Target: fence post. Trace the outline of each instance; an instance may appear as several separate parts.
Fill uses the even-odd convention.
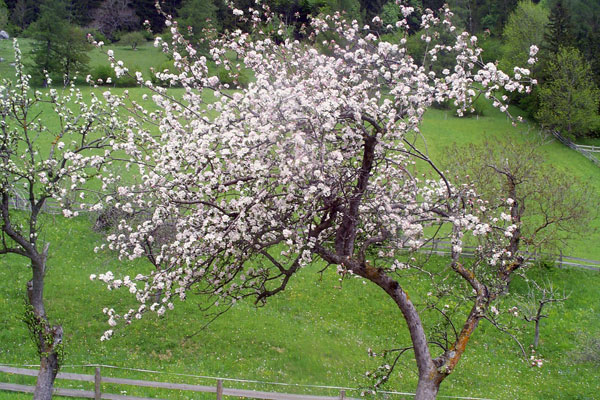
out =
[[[96,400],[100,400],[101,398],[101,375],[100,368],[96,366],[95,370],[95,374],[94,381],[95,384],[94,389],[94,399]]]
[[[345,392],[346,394],[345,390],[341,390],[339,395],[339,399],[342,400],[346,399],[345,398]]]
[[[217,400],[222,400],[223,392],[223,384],[222,380],[218,379],[217,382],[216,396]]]
[[[563,252],[561,248],[560,250],[559,267],[559,268],[563,268]]]

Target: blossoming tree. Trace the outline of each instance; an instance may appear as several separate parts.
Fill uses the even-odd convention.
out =
[[[153,108],[109,94],[111,101],[130,105],[127,140],[117,144],[137,171],[138,182],[117,182],[113,175],[105,183],[118,186],[118,195],[107,198],[108,205],[131,214],[143,210],[147,218],[120,221],[117,232],[108,236],[108,246],[125,258],[149,257],[155,266],[151,273],[117,279],[111,271],[98,277],[112,289],[126,286],[141,304],[125,312],[106,309],[111,327],[102,337],[107,340],[120,320],[131,322],[150,310],[162,315],[191,290],[212,296],[215,305],[226,308],[247,297],[261,303],[285,289],[298,270],[319,258],[345,276],[357,275],[380,287],[398,306],[407,324],[412,343],[407,349],[414,351],[418,369],[417,399],[434,399],[443,380],[453,372],[475,328],[508,283],[511,273],[522,266],[523,256],[509,251],[517,225],[511,222],[512,201],[490,211],[469,185],[455,186],[414,143],[425,111],[435,102],[452,101],[462,114],[478,94],[491,98],[495,106],[506,112],[502,91],[527,91],[528,69],[516,67],[512,78],[492,64],[481,64],[475,38],[452,27],[449,10],[423,13],[422,26],[427,32],[440,25],[456,36],[453,45],[435,45],[435,35],[422,34],[428,48],[424,62],[418,64],[407,52],[405,38],[398,43],[383,42],[370,27],[343,21],[339,15],[312,20],[312,44],[286,38],[284,26],[271,37],[261,30],[261,21],[273,22],[267,7],[246,11],[234,10],[234,14],[256,27],[250,34],[237,31],[211,44],[210,56],[234,75],[242,66],[251,70],[255,79],[246,90],[230,91],[208,72],[207,60],[179,35],[175,22],[167,20],[173,35],[173,43],[155,42],[174,58],[176,70],[159,73],[161,79],[184,87],[184,95],[175,98],[137,74],[138,82],[150,91]],[[404,279],[405,272],[416,270],[433,280],[453,276],[453,290],[435,291],[436,300],[445,294],[462,298],[464,304],[452,313],[440,310],[445,324],[433,334],[445,336],[443,341],[430,337]],[[453,244],[451,258],[445,271],[428,271],[428,265],[419,265],[406,255],[423,247],[433,236],[431,226],[448,235]],[[455,67],[436,73],[431,66],[442,53],[454,55]],[[467,236],[479,242],[476,259],[462,258],[462,245]],[[166,224],[172,227],[171,239],[157,244],[152,234]],[[377,386],[387,380],[392,369],[389,365],[374,374]],[[109,55],[118,74],[128,73],[122,62]],[[207,104],[202,98],[204,90],[213,90],[216,100]],[[313,45],[325,35],[328,39],[318,44],[327,52],[317,51]],[[405,19],[414,10],[402,7]],[[406,19],[395,25],[405,30]],[[234,52],[243,65],[231,60]]]
[[[25,320],[37,345],[41,364],[33,399],[51,399],[53,383],[60,366],[63,332],[62,327],[51,323],[45,309],[44,287],[50,244],[41,240],[39,235],[42,231],[41,214],[52,198],[54,205],[62,207],[65,216],[74,216],[79,212],[70,210],[68,205],[73,203],[73,197],[93,176],[93,171],[98,170],[107,160],[111,150],[110,141],[118,109],[92,97],[89,103],[85,102],[81,93],[72,87],[62,95],[53,89],[43,92],[33,90],[29,85],[29,76],[24,72],[19,49],[15,41],[16,73],[14,81],[3,79],[0,86],[0,254],[14,254],[27,258],[33,275],[27,285],[27,307]],[[81,191],[80,200],[86,196]]]

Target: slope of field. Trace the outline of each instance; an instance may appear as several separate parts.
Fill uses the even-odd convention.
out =
[[[83,364],[100,364],[160,371],[166,374],[158,376],[132,371],[103,369],[107,375],[206,384],[214,382],[173,375],[177,373],[305,384],[365,387],[368,383],[364,372],[374,369],[381,360],[367,357],[367,349],[381,350],[409,345],[409,338],[400,313],[389,300],[375,288],[359,279],[346,280],[341,284],[331,269],[320,275],[316,272],[323,266],[316,264],[300,272],[289,289],[260,309],[244,301],[205,329],[201,329],[207,321],[200,310],[199,300],[192,298],[162,318],[149,317],[118,330],[111,341],[101,343],[99,338],[108,327],[102,308],[126,309],[133,304],[127,293],[109,292],[101,283],[89,281],[89,275],[113,270],[116,275],[134,274],[141,268],[149,268],[143,263],[120,262],[110,253],[95,254],[92,249],[102,242],[101,235],[91,230],[93,219],[86,216],[67,221],[61,217],[45,216],[45,239],[51,243],[47,288],[48,310],[53,321],[63,324],[65,332],[65,372],[92,372]],[[519,356],[518,348],[510,338],[483,321],[455,373],[443,383],[441,394],[506,399],[590,399],[596,396],[600,374],[597,337],[600,330],[598,292],[600,273],[570,269],[537,269],[533,274],[551,281],[571,296],[564,305],[547,309],[550,317],[543,321],[539,354],[546,360],[543,368],[533,368]],[[1,256],[0,261],[0,363],[20,365],[37,363],[37,356],[23,321],[25,286],[29,276],[28,264],[22,258]],[[448,144],[479,141],[486,135],[534,135],[536,127],[525,124],[515,128],[499,113],[489,109],[482,118],[454,118],[450,111],[430,110],[422,129],[431,158],[439,161],[452,156],[444,150]],[[600,169],[584,158],[554,141],[543,147],[549,162],[600,188]],[[416,383],[415,365],[411,355],[405,355],[391,379],[387,389],[412,392]],[[599,234],[595,234],[572,242],[564,254],[600,259]],[[147,69],[146,60],[158,61],[149,48],[136,51],[123,49],[123,54],[133,54],[132,63]],[[179,399],[190,395],[126,388],[127,394]],[[517,337],[526,344],[532,341],[532,326],[516,318]],[[308,393],[336,393],[299,387],[289,388],[247,384],[250,388]],[[428,291],[422,281],[409,279],[403,283],[412,297]],[[0,374],[0,381],[31,383],[32,379]],[[526,286],[516,279],[511,290],[525,295]],[[31,397],[0,392],[0,400]],[[130,88],[130,96],[141,99],[141,88]],[[437,258],[431,260],[434,268],[444,265],[445,259]],[[8,73],[7,63],[0,63],[0,74]],[[61,381],[60,386],[81,387],[73,382]],[[501,307],[509,308],[516,304],[507,300]],[[97,63],[103,56],[93,53],[92,59]],[[589,223],[600,228],[597,219]],[[106,88],[86,89],[100,92]]]
[[[207,320],[199,310],[199,300],[194,298],[185,303],[178,303],[174,311],[161,318],[150,316],[118,330],[112,340],[102,343],[99,338],[108,326],[101,309],[106,306],[122,310],[133,304],[127,293],[108,292],[102,283],[89,281],[89,275],[112,270],[118,275],[133,274],[134,265],[116,260],[109,253],[95,254],[92,249],[101,241],[101,236],[90,229],[90,221],[85,217],[67,221],[59,217],[48,216],[46,222],[46,239],[52,243],[47,280],[48,310],[53,321],[63,324],[65,332],[65,371],[91,373],[91,368],[69,367],[93,363],[177,373],[295,383],[360,387],[368,384],[364,373],[376,367],[381,360],[368,357],[367,348],[378,350],[408,345],[409,341],[401,315],[389,299],[375,288],[359,279],[345,280],[341,286],[337,276],[331,268],[321,276],[315,272],[322,266],[316,264],[301,272],[286,291],[262,308],[243,302],[205,329],[200,329]],[[571,295],[565,305],[548,309],[550,317],[543,321],[539,354],[546,360],[543,368],[532,368],[519,355],[518,348],[511,339],[485,322],[481,324],[457,370],[442,386],[442,394],[495,398],[593,398],[600,375],[598,365],[584,359],[595,351],[589,347],[600,328],[597,288],[600,284],[600,274],[586,271],[552,269],[533,272],[550,280]],[[24,259],[4,257],[0,259],[0,340],[0,364],[35,364],[38,358],[22,321],[24,288],[30,272]],[[416,383],[414,360],[408,354],[398,366],[389,386],[391,390],[412,391]],[[114,376],[210,384],[206,381],[172,375],[154,376],[136,372],[104,369],[103,373]],[[531,343],[533,326],[515,318],[519,338],[526,344]],[[410,294],[416,297],[427,290],[422,281],[408,279],[405,283]],[[129,394],[165,396],[169,394],[143,389],[125,388]],[[28,378],[1,375],[1,379],[21,383],[33,381]],[[514,281],[513,290],[524,294],[526,290],[522,282]],[[284,388],[289,391],[320,393],[324,392],[303,388]],[[249,385],[264,390],[282,390],[268,385]],[[68,381],[60,381],[59,385],[81,386]],[[435,259],[432,266],[444,264],[444,259]],[[172,393],[169,398],[182,398],[182,394]],[[0,394],[0,398],[13,398],[11,394]],[[503,307],[515,305],[509,301]]]

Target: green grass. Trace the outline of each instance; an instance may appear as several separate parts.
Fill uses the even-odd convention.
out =
[[[431,109],[427,113],[421,129],[430,157],[436,162],[442,164],[454,155],[448,153],[450,146],[454,143],[461,145],[472,143],[481,143],[486,138],[496,139],[509,136],[526,145],[528,139],[540,134],[539,129],[534,123],[525,122],[514,127],[508,119],[500,112],[490,107],[483,117],[458,118],[453,116],[451,111]],[[541,149],[546,162],[569,175],[575,176],[582,182],[588,183],[595,189],[596,193],[600,193],[600,168],[578,153],[561,144],[552,138],[548,138],[548,142]],[[600,228],[600,215],[588,222],[594,231],[586,236],[569,241],[567,247],[562,250],[565,255],[600,260]],[[423,148],[423,140],[419,138],[418,142]],[[517,113],[518,109],[513,109],[513,116]]]
[[[145,78],[149,78],[149,74],[150,68],[158,69],[168,60],[167,55],[154,47],[152,42],[147,42],[139,45],[135,51],[129,46],[123,46],[116,44],[107,45],[100,48],[95,48],[88,53],[90,60],[89,67],[93,71],[96,66],[107,65],[109,62],[106,53],[109,49],[113,49],[115,59],[123,61],[126,66],[133,72],[138,71],[142,72]]]
[[[65,333],[65,365],[100,364],[161,371],[163,375],[152,375],[130,371],[103,369],[104,375],[203,384],[212,384],[210,380],[180,377],[171,373],[224,377],[293,383],[358,387],[368,384],[363,373],[374,368],[378,361],[366,356],[367,347],[376,350],[409,344],[409,339],[401,314],[390,300],[376,288],[358,278],[344,281],[341,290],[337,275],[330,269],[321,277],[316,272],[321,265],[313,265],[300,272],[286,291],[260,309],[247,302],[241,303],[202,332],[201,327],[206,320],[198,309],[198,298],[177,304],[175,310],[162,318],[151,316],[117,331],[112,341],[100,342],[99,338],[107,326],[102,307],[114,307],[121,310],[132,304],[127,294],[107,291],[102,283],[89,281],[89,274],[112,270],[120,276],[146,267],[117,261],[108,253],[93,254],[93,247],[101,242],[101,236],[91,231],[89,219],[64,220],[60,217],[46,217],[44,239],[52,242],[47,279],[47,307],[53,322],[63,324]],[[585,271],[553,269],[542,273],[572,295],[563,307],[549,308],[550,318],[543,321],[540,352],[547,361],[543,368],[531,368],[519,358],[517,348],[511,340],[484,321],[476,332],[456,371],[443,383],[441,394],[495,398],[545,399],[554,398],[594,398],[600,371],[594,364],[576,362],[578,352],[585,351],[585,338],[595,336],[600,329],[600,305],[597,301],[600,274]],[[0,261],[0,325],[7,327],[0,331],[0,364],[36,364],[37,357],[22,321],[24,288],[30,274],[25,259],[4,256]],[[414,360],[408,354],[398,368],[388,389],[411,392],[416,384]],[[181,398],[182,394],[120,386],[110,390],[126,390],[128,394]],[[315,389],[248,385],[241,386],[263,390],[321,393]],[[408,292],[415,298],[426,290],[423,282],[408,278],[406,282]],[[532,325],[522,325],[519,338],[528,344],[532,338]],[[2,375],[1,380],[30,384],[34,379]],[[93,373],[91,368],[64,367],[65,372]],[[62,387],[81,387],[77,382],[58,381]],[[512,290],[524,292],[524,285],[515,280]],[[434,266],[444,264],[444,259],[433,259]],[[19,398],[1,393],[0,398]]]

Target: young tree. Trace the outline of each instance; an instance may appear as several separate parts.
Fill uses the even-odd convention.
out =
[[[455,66],[435,73],[416,64],[403,45],[384,42],[358,24],[344,23],[339,15],[313,20],[314,37],[324,31],[334,30],[330,55],[320,53],[311,45],[291,40],[275,41],[261,34],[259,14],[232,10],[258,27],[254,33],[233,32],[209,52],[215,61],[231,69],[230,54],[235,51],[256,77],[247,89],[231,93],[219,85],[218,77],[208,75],[206,60],[174,30],[172,46],[157,41],[167,52],[172,47],[176,72],[163,75],[186,89],[183,98],[170,98],[163,88],[155,87],[138,75],[138,82],[153,92],[154,111],[147,111],[137,102],[131,108],[141,119],[127,119],[127,140],[116,144],[136,169],[139,181],[116,183],[113,175],[106,184],[118,184],[119,197],[107,197],[107,204],[127,213],[146,212],[145,222],[122,220],[116,233],[108,236],[108,246],[126,258],[151,257],[156,267],[152,273],[118,279],[110,271],[98,277],[112,288],[126,286],[141,304],[121,315],[108,309],[110,328],[101,339],[108,339],[119,320],[131,321],[151,310],[163,316],[176,298],[183,299],[191,292],[209,294],[217,307],[227,308],[247,297],[261,303],[285,289],[297,271],[317,258],[336,268],[342,276],[357,275],[381,288],[400,309],[409,330],[418,370],[417,399],[434,399],[443,380],[454,371],[474,330],[498,296],[505,292],[512,273],[523,266],[524,255],[510,251],[516,226],[511,219],[516,203],[505,202],[500,209],[488,209],[469,186],[453,186],[439,168],[409,140],[432,102],[452,101],[464,112],[478,92],[492,98],[500,87],[508,91],[528,91],[527,87],[497,69],[494,64],[480,65],[476,38],[453,29],[448,9],[436,16],[430,11],[423,13],[423,40],[431,44],[427,57],[434,59],[440,50],[455,54]],[[418,271],[435,286],[441,302],[445,293],[464,302],[452,316],[444,313],[446,340],[440,341],[429,335],[417,303],[420,297],[407,294],[417,288],[405,287],[404,275]],[[448,226],[453,255],[446,268],[438,273],[426,265],[416,265],[405,252],[419,249],[429,238],[423,234],[426,226]],[[484,237],[475,260],[462,259],[462,243],[466,234]],[[444,25],[456,35],[452,45],[435,46],[434,27]],[[425,182],[410,174],[412,162],[419,160],[437,176]],[[156,242],[152,232],[167,224],[175,230],[162,246],[147,246]],[[202,90],[214,90],[217,100],[209,105],[203,101]],[[128,72],[109,54],[118,74]],[[451,291],[443,290],[447,277],[455,283]],[[383,384],[391,374],[389,370],[374,383]],[[147,122],[158,125],[158,132],[149,131]],[[401,8],[402,16],[409,17],[412,9]],[[506,111],[500,98],[493,104]],[[408,27],[405,18],[397,26]],[[110,101],[123,102],[114,95]]]
[[[133,31],[135,32],[130,32],[123,35],[120,40],[118,44],[129,46],[131,46],[132,50],[136,50],[138,45],[147,41],[143,33],[139,31]]]
[[[504,46],[503,56],[501,62],[501,67],[511,71],[514,65],[526,65],[529,57],[529,49],[532,44],[539,48],[543,45],[548,18],[548,12],[541,4],[535,4],[530,0],[523,0],[518,3],[517,7],[509,16],[503,32]]]
[[[548,63],[548,78],[539,88],[540,107],[536,115],[541,124],[552,129],[558,129],[561,133],[570,137],[586,136],[589,132],[598,129],[599,121],[598,109],[600,98],[600,92],[594,82],[590,66],[576,48],[561,48],[555,56]]]
[[[524,138],[520,140],[509,137],[502,138],[488,138],[480,144],[472,144],[464,146],[455,146],[448,150],[457,155],[447,167],[458,176],[459,181],[471,183],[478,188],[478,192],[487,202],[490,207],[498,207],[510,197],[516,206],[511,218],[518,226],[513,236],[515,240],[512,250],[514,252],[525,250],[533,255],[546,252],[555,253],[567,246],[569,240],[590,233],[589,221],[597,211],[598,203],[594,191],[590,185],[562,172],[544,160],[542,146],[546,143],[540,138]]]
[[[523,319],[528,322],[534,322],[534,332],[533,349],[537,349],[539,345],[540,333],[540,326],[542,318],[548,318],[548,314],[543,314],[545,307],[554,304],[559,304],[566,301],[569,296],[565,292],[561,292],[550,282],[546,282],[540,285],[533,280],[523,302],[523,305],[519,308],[523,314]]]
[[[88,69],[88,64],[90,59],[87,53],[91,48],[91,46],[87,39],[86,33],[80,28],[74,25],[69,24],[67,34],[63,41],[58,44],[58,51],[60,55],[59,66],[58,70],[61,74],[63,79],[63,83],[65,87],[68,85],[77,73],[84,74]]]
[[[28,33],[35,41],[33,49],[33,71],[32,75],[39,81],[43,81],[43,86],[48,86],[45,79],[46,73],[53,74],[60,69],[60,64],[61,54],[59,50],[59,44],[68,36],[70,14],[68,10],[68,5],[66,0],[61,0],[55,1],[47,0],[41,4],[40,16],[34,23],[29,26]]]
[[[93,98],[89,105],[85,103],[79,91],[73,88],[62,97],[54,88],[46,94],[32,91],[29,85],[29,77],[23,70],[20,51],[15,40],[16,70],[16,81],[3,80],[0,87],[0,256],[8,253],[21,256],[29,262],[32,276],[26,287],[26,300],[27,308],[24,319],[36,343],[40,359],[40,368],[34,394],[34,400],[51,399],[54,380],[61,364],[63,333],[62,327],[51,322],[45,308],[44,281],[49,270],[47,262],[51,244],[41,240],[43,208],[51,201],[63,206],[74,201],[71,197],[93,177],[92,172],[103,165],[110,150],[110,138],[117,108],[105,106],[99,99]],[[24,210],[15,209],[16,197],[24,198]],[[65,208],[63,212],[66,216],[78,214]]]

